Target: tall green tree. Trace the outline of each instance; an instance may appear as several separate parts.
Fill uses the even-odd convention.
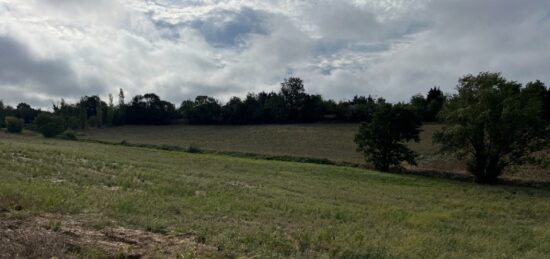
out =
[[[507,166],[523,163],[530,154],[543,148],[547,142],[549,134],[546,124],[542,117],[543,97],[533,93],[538,91],[535,86],[522,87],[522,85],[514,81],[508,81],[499,73],[484,72],[477,75],[467,75],[460,79],[457,87],[458,93],[449,99],[442,112],[443,121],[445,125],[443,129],[434,135],[434,140],[442,145],[442,150],[456,154],[460,158],[466,158],[468,165],[468,169],[478,183],[494,183]]]
[[[362,124],[354,140],[358,146],[357,150],[363,153],[367,162],[372,163],[377,171],[387,171],[393,166],[398,166],[403,160],[416,166],[416,153],[411,150],[407,147],[406,142],[413,141],[419,141],[419,137],[420,127],[422,123],[418,115],[406,105],[402,104],[381,104],[374,113],[371,122]]]
[[[298,119],[302,110],[304,102],[306,98],[305,90],[304,85],[302,79],[296,77],[292,77],[284,80],[281,86],[281,93],[287,103],[290,114],[289,115],[290,119],[294,121]]]

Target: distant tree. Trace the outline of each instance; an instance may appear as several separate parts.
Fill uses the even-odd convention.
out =
[[[237,97],[232,97],[222,108],[222,115],[223,121],[224,123],[233,124],[241,124],[245,123],[246,118],[246,114],[245,106],[241,99]]]
[[[426,106],[424,116],[423,116],[425,121],[432,122],[437,120],[437,117],[443,106],[446,100],[446,98],[444,94],[440,89],[439,87],[435,87],[430,89],[427,96],[426,101]]]
[[[477,75],[467,75],[460,79],[457,87],[458,93],[449,99],[442,112],[442,116],[445,127],[434,135],[434,140],[438,143],[442,144],[443,150],[457,154],[459,158],[466,158],[468,163],[468,171],[474,175],[476,182],[483,183],[494,183],[506,167],[515,164],[521,164],[533,152],[540,150],[544,147],[550,134],[542,117],[543,98],[538,94],[538,86],[530,85],[524,88],[519,83],[507,80],[498,73],[483,72]]]
[[[52,114],[46,113],[42,113],[37,116],[34,122],[35,127],[43,136],[47,138],[51,138],[59,135],[64,132],[65,128],[65,123],[63,119],[59,116]]]
[[[119,107],[121,107],[125,105],[125,96],[124,92],[122,88],[120,88],[119,93]]]
[[[96,122],[95,123],[98,128],[101,128],[103,124],[103,106],[100,98],[98,96],[97,100],[96,105],[95,111],[96,109],[96,116],[95,114],[96,120]]]
[[[322,120],[326,112],[323,99],[321,95],[306,95],[304,102],[300,120],[302,122],[316,122]]]
[[[0,128],[4,127],[5,126],[6,110],[6,109],[2,101],[0,99]]]
[[[262,116],[264,122],[273,123],[283,123],[289,121],[289,110],[284,98],[282,95],[272,92],[265,96],[263,103],[262,110]]]
[[[112,126],[114,121],[115,110],[113,96],[114,95],[110,94],[108,95],[109,101],[107,108],[107,111],[106,124],[110,126]]]
[[[288,78],[290,79],[285,79],[281,86],[281,93],[285,100],[287,104],[289,112],[289,119],[293,121],[297,120],[302,109],[306,97],[305,90],[303,82],[300,78],[294,77]]]
[[[40,111],[33,109],[29,104],[23,103],[19,103],[16,108],[15,115],[20,118],[23,119],[24,123],[32,123],[32,122],[36,116],[40,113]]]
[[[406,146],[406,142],[413,140],[419,142],[419,136],[421,121],[417,114],[407,106],[402,104],[381,104],[373,115],[371,123],[363,123],[355,139],[358,146],[357,150],[363,153],[367,161],[372,163],[376,170],[387,171],[393,166],[399,165],[401,160],[416,165],[416,154]]]
[[[211,97],[205,96],[197,96],[194,103],[193,109],[189,115],[189,122],[192,124],[216,124],[220,122],[222,113],[222,108],[219,102],[215,99]]]
[[[126,116],[127,123],[134,124],[141,124],[158,125],[169,124],[176,116],[175,105],[169,102],[161,100],[159,96],[151,93],[143,95],[138,95],[134,97],[127,107]]]
[[[413,96],[412,96],[410,101],[409,104],[411,107],[413,111],[415,111],[418,116],[423,120],[425,120],[426,115],[427,111],[427,101],[422,94],[418,94]]]
[[[81,129],[85,129],[87,128],[88,118],[87,110],[85,100],[84,102],[84,98],[83,97],[78,105],[78,115],[79,125]]]
[[[18,134],[22,133],[23,127],[23,120],[16,117],[11,116],[7,116],[5,119],[6,131],[9,133],[14,133]]]
[[[362,96],[356,96],[350,101],[340,102],[338,106],[337,113],[338,119],[349,122],[371,122],[373,114],[379,106],[386,103],[385,99],[381,98],[376,99],[369,95],[368,97]]]
[[[181,102],[179,109],[178,107],[178,112],[182,118],[186,119],[187,121],[189,118],[189,116],[192,111],[194,107],[195,103],[194,101],[188,99]]]

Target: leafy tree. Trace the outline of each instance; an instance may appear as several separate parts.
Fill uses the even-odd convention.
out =
[[[33,109],[29,104],[23,103],[19,103],[16,108],[15,115],[19,118],[23,119],[24,123],[32,123],[32,122],[36,116],[40,113],[40,111]]]
[[[543,98],[537,94],[536,86],[530,86],[523,88],[519,83],[507,80],[498,73],[483,72],[477,75],[467,75],[460,79],[457,87],[458,93],[448,100],[442,112],[442,116],[445,127],[434,135],[434,140],[438,143],[442,144],[443,150],[457,154],[459,158],[466,158],[468,163],[468,169],[478,183],[494,183],[506,167],[515,164],[522,164],[531,153],[543,148],[550,134],[542,117]]]
[[[233,97],[223,106],[222,111],[222,116],[224,123],[233,124],[241,124],[245,122],[245,117],[246,117],[244,104],[240,98],[236,97]]]
[[[442,91],[441,91],[439,87],[435,87],[430,89],[427,96],[426,101],[426,106],[424,116],[424,120],[427,121],[432,122],[437,120],[437,116],[441,110],[446,100],[446,98]]]
[[[62,117],[47,113],[42,113],[38,115],[34,121],[35,127],[43,136],[47,138],[51,138],[56,136],[64,132],[65,128],[65,122]]]
[[[373,120],[369,123],[363,123],[360,128],[355,140],[358,146],[357,150],[363,153],[367,161],[371,162],[377,170],[384,171],[388,171],[391,166],[399,165],[400,161],[405,161],[411,164],[416,164],[416,154],[407,147],[404,143],[412,140],[419,141],[419,136],[421,121],[414,111],[404,104],[381,104],[373,115]]]
[[[424,120],[425,118],[427,106],[427,102],[426,98],[422,95],[421,94],[417,94],[417,95],[412,96],[410,101],[409,104],[411,107],[417,114],[419,116]]]
[[[290,79],[285,79],[281,86],[281,93],[285,100],[288,107],[289,113],[290,111],[289,118],[290,120],[294,121],[298,118],[301,111],[303,107],[304,101],[306,97],[305,90],[303,82],[300,78],[294,77],[288,78]]]
[[[158,125],[169,124],[176,116],[176,112],[175,107],[172,103],[165,101],[161,100],[159,96],[151,93],[143,95],[138,95],[133,98],[131,103],[127,106],[127,110],[126,114],[127,118],[127,123],[134,124],[153,124]]]
[[[23,127],[23,120],[16,117],[10,116],[9,116],[5,118],[6,130],[9,133],[14,133],[18,134],[22,133]]]
[[[180,104],[180,108],[178,108],[178,112],[181,116],[183,118],[188,120],[191,113],[194,107],[195,103],[194,101],[187,99],[189,100],[185,100]]]
[[[193,109],[189,115],[189,122],[193,124],[215,124],[221,122],[221,114],[222,110],[221,106],[217,100],[211,97],[205,96],[197,96],[194,103]]]

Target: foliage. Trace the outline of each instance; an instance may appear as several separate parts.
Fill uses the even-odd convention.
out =
[[[22,133],[23,127],[23,120],[16,117],[10,116],[9,116],[5,118],[6,131],[10,133]]]
[[[430,89],[426,97],[419,95],[414,95],[411,99],[409,103],[413,110],[421,117],[423,121],[430,122],[434,122],[438,120],[438,115],[446,101],[446,98],[442,91],[437,87],[435,87]]]
[[[443,150],[454,153],[468,161],[468,169],[475,177],[477,182],[484,183],[491,183],[495,182],[504,169],[511,165],[523,163],[528,155],[543,148],[549,134],[542,116],[543,99],[538,85],[530,84],[525,87],[516,82],[507,80],[498,73],[483,72],[476,76],[468,75],[460,79],[457,87],[458,93],[449,100],[443,110],[442,115],[446,127],[434,135],[434,140],[443,145]]]
[[[26,123],[32,123],[32,122],[36,116],[40,113],[40,110],[36,110],[32,108],[29,104],[23,103],[19,103],[16,108],[15,112],[15,116],[21,119]]]
[[[47,138],[51,138],[56,136],[62,133],[65,129],[65,122],[63,118],[59,116],[52,114],[46,113],[42,113],[37,116],[34,122],[36,128],[43,136]]]
[[[358,146],[357,150],[361,152],[365,155],[365,159],[373,164],[376,169],[382,171],[388,171],[391,166],[399,165],[400,161],[405,161],[411,164],[416,164],[415,158],[416,154],[405,145],[405,142],[413,140],[418,142],[421,123],[420,118],[404,104],[391,105],[393,104],[385,104],[380,106],[374,114],[371,122],[362,124],[357,135],[354,139]]]
[[[135,96],[126,108],[126,123],[131,124],[152,124],[157,125],[168,124],[176,117],[176,113],[175,106],[169,102],[161,100],[157,95],[149,93],[149,94]]]

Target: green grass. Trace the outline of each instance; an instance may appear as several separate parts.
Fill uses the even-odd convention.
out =
[[[129,126],[101,129],[89,129],[84,132],[84,138],[118,143],[125,141],[131,144],[166,145],[184,148],[194,146],[204,150],[250,153],[272,156],[326,159],[337,163],[341,162],[357,164],[365,163],[362,155],[356,151],[356,144],[352,141],[359,128],[359,124],[295,124],[293,125],[260,125],[238,126],[202,126],[182,125],[160,126]],[[465,163],[457,160],[448,155],[441,154],[438,147],[432,141],[432,137],[435,131],[442,127],[437,124],[425,124],[420,135],[420,143],[409,143],[410,147],[420,155],[418,159],[418,169],[461,173],[466,174]],[[512,168],[506,171],[504,176],[508,178],[539,181],[550,181],[550,165],[547,164],[545,168],[538,166],[527,166]]]
[[[506,258],[518,257],[541,258],[550,255],[550,190],[499,186],[488,186],[419,177],[376,173],[350,167],[259,160],[204,154],[193,154],[152,149],[44,139],[32,136],[19,136],[0,133],[0,208],[22,208],[21,214],[32,215],[51,213],[63,215],[89,215],[88,225],[100,228],[118,225],[164,233],[193,233],[208,245],[215,247],[219,256],[298,257],[334,257],[377,258],[384,257],[463,258],[467,257]]]

